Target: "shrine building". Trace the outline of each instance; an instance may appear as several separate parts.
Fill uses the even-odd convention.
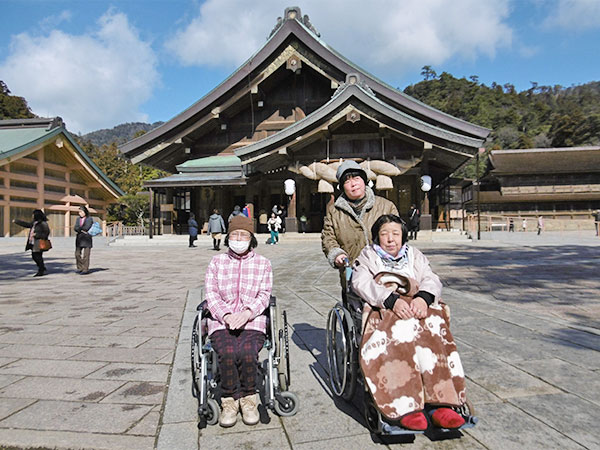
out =
[[[61,118],[45,118],[0,120],[0,236],[26,235],[28,230],[12,223],[12,219],[31,220],[34,209],[42,209],[46,214],[52,237],[59,236],[70,236],[80,207],[86,205],[92,216],[101,222],[106,219],[108,205],[117,201],[124,193],[98,168],[66,129]]]
[[[366,170],[376,193],[394,202],[402,215],[406,215],[412,203],[421,205],[423,229],[431,226],[428,197],[422,189],[422,180],[433,188],[429,195],[458,167],[478,152],[491,130],[464,121],[417,101],[358,67],[325,43],[309,20],[296,6],[286,9],[263,46],[229,77],[193,105],[159,127],[121,146],[121,152],[134,163],[143,163],[168,171],[173,175],[144,183],[151,191],[153,233],[185,233],[190,212],[204,222],[216,207],[226,219],[235,206],[249,205],[255,219],[263,209],[267,214],[275,204],[287,207],[287,228],[294,231],[297,217],[305,213],[309,220],[309,231],[321,231],[327,203],[340,192],[336,185],[335,172],[340,161],[353,158]]]

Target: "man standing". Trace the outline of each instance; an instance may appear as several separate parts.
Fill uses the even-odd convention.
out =
[[[396,206],[391,202],[383,197],[375,196],[371,188],[367,186],[367,175],[357,162],[350,160],[342,162],[337,171],[336,176],[343,191],[336,201],[328,206],[321,237],[323,251],[331,266],[339,270],[343,295],[345,295],[346,281],[343,270],[346,257],[351,264],[358,256],[363,248],[372,242],[371,228],[377,219],[384,214],[398,214]]]

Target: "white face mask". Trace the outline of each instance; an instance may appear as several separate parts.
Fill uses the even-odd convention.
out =
[[[229,240],[228,245],[231,250],[238,254],[242,254],[246,252],[248,250],[250,243],[250,241],[233,240]]]

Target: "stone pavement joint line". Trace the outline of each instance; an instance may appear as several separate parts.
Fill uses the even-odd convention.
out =
[[[248,449],[401,448],[398,439],[380,439],[367,433],[360,405],[334,401],[329,390],[325,344],[325,317],[340,295],[337,273],[329,267],[321,252],[318,239],[292,239],[277,246],[259,245],[258,252],[271,259],[274,271],[274,294],[287,313],[290,325],[291,390],[299,396],[300,406],[297,416],[280,418],[269,412],[257,426],[249,427],[240,422],[228,430],[215,426],[197,431],[196,401],[191,395],[191,373],[189,359],[191,328],[207,265],[213,255],[211,239],[201,236],[197,248],[189,249],[185,244],[145,247],[108,247],[100,245],[92,250],[92,273],[84,277],[74,274],[73,249],[62,242],[45,256],[50,275],[33,279],[34,265],[29,253],[22,252],[22,242],[0,240],[0,447],[79,449],[138,449],[243,448]],[[572,236],[562,242],[556,237],[520,236],[520,241],[442,242],[416,241],[444,283],[444,299],[452,309],[452,326],[467,378],[468,395],[481,421],[477,427],[465,431],[460,439],[433,441],[418,435],[411,444],[411,449],[600,449],[593,412],[600,407],[600,282],[596,242]]]

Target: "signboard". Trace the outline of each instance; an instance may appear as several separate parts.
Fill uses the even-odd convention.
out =
[[[161,204],[160,207],[160,211],[163,212],[173,212],[174,210],[174,205],[172,204]]]

